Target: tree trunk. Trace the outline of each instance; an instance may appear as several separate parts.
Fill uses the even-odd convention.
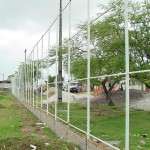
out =
[[[107,90],[106,84],[107,80],[104,80],[102,83],[103,88],[105,93],[106,98],[108,102],[109,107],[110,106],[114,106],[114,104],[111,98],[111,94],[112,86],[110,86]]]

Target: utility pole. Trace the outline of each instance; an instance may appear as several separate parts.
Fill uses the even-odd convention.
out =
[[[24,53],[25,51],[25,65],[26,63],[26,54],[27,50],[25,49]]]
[[[62,83],[60,83],[62,80],[62,0],[60,0],[60,10],[59,25],[59,49],[58,58],[59,56],[58,60],[59,58],[58,63],[58,83],[59,81],[58,86],[58,102],[61,103],[62,101]]]

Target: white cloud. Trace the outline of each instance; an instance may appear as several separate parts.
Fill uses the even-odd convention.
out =
[[[8,42],[7,39],[1,39],[0,37],[0,48],[2,46],[6,46],[10,44],[9,40]]]
[[[27,56],[33,47],[41,37],[45,31],[50,25],[54,20],[58,14],[59,8],[59,0],[22,0],[1,0],[0,3],[0,71],[7,76],[13,73],[17,69],[20,62],[24,60],[24,50],[27,49]],[[87,17],[87,0],[72,0],[72,28],[79,23],[85,21]],[[67,8],[63,16],[63,27],[64,31],[63,35],[66,36],[68,35],[68,30],[66,30],[68,27],[68,12],[69,8]],[[107,2],[108,0],[103,1],[99,0],[91,0],[91,13],[95,11],[99,3]],[[51,34],[51,42],[53,45],[56,41],[56,24],[55,24]],[[63,0],[63,7],[70,1],[68,0]],[[1,81],[1,76],[0,79]]]

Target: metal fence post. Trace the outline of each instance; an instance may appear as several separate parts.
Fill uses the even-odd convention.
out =
[[[87,150],[88,148],[88,141],[90,137],[90,0],[87,0],[88,5],[87,12],[88,19],[87,30],[87,49],[88,53],[87,60]]]
[[[129,150],[129,40],[128,25],[128,0],[125,0],[124,3],[125,20],[125,61],[126,65],[125,63],[126,73],[125,72],[126,76],[126,119],[125,123],[126,121],[125,137],[125,146],[126,150]]]
[[[71,45],[71,2],[70,0],[69,9],[69,38],[68,53],[68,89],[67,102],[68,106],[67,107],[67,121],[69,124],[70,120],[70,62],[71,64],[70,59]]]
[[[50,28],[48,31],[48,48],[47,53],[48,51],[47,60],[47,100],[48,102],[49,88],[49,62],[50,64],[49,59],[50,45]],[[47,101],[47,116],[49,111],[49,105]]]
[[[35,88],[34,83],[35,79],[34,74],[34,69],[35,71],[34,66],[34,48],[33,51],[33,88],[32,86],[33,90],[33,109],[35,104],[34,97],[35,99],[34,94],[34,86]]]
[[[58,95],[58,90],[57,92],[58,88],[58,85],[57,80],[58,82],[57,78],[58,78],[57,72],[58,68],[58,30],[59,32],[58,28],[59,22],[59,17],[57,17],[56,28],[56,60],[55,73],[55,92],[56,96],[55,105],[55,121],[57,118],[57,109]]]
[[[39,97],[38,94],[39,96],[38,91],[38,80],[39,72],[39,68],[38,63],[39,65],[38,54],[38,42],[37,45],[37,70],[36,74],[37,78],[37,84],[36,82],[37,86],[37,90],[36,88],[37,92],[36,103],[36,108],[38,108],[38,101]]]

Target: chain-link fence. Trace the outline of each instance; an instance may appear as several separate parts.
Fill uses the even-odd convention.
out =
[[[105,144],[113,149],[119,149],[104,141],[106,135],[101,131],[102,125],[105,125],[105,121],[100,125],[95,123],[95,116],[99,116],[101,112],[96,106],[99,104],[101,97],[97,100],[93,98],[93,92],[94,90],[100,94],[102,88],[107,104],[112,105],[116,104],[111,97],[112,91],[118,90],[125,91],[123,106],[125,106],[125,110],[124,114],[125,118],[124,138],[125,144],[123,147],[127,150],[129,149],[129,117],[130,87],[131,83],[137,84],[144,85],[148,90],[150,86],[150,70],[149,27],[149,15],[150,13],[148,7],[150,5],[149,0],[141,1],[126,1],[119,0],[110,2],[105,5],[100,5],[97,14],[91,16],[90,9],[90,0],[86,0],[85,4],[87,7],[87,17],[83,23],[78,23],[76,30],[72,24],[72,13],[79,10],[73,10],[74,1],[69,1],[64,8],[41,38],[36,44],[30,54],[26,59],[25,62],[20,65],[12,80],[12,93],[28,107],[33,107],[33,112],[35,108],[45,112],[46,114],[54,117],[54,120],[47,123],[54,124],[59,120],[63,122],[67,126],[76,130],[85,135],[87,140],[93,139],[98,142]],[[122,130],[117,127],[117,121],[114,125],[112,122],[112,130],[110,134],[116,134],[116,132],[122,132]],[[60,20],[61,14],[64,21],[62,23],[62,42],[60,45]],[[100,131],[103,136],[97,136],[96,132]],[[73,94],[69,92],[75,92],[78,94]],[[86,146],[87,150],[92,148]],[[84,145],[88,144],[85,140]]]

